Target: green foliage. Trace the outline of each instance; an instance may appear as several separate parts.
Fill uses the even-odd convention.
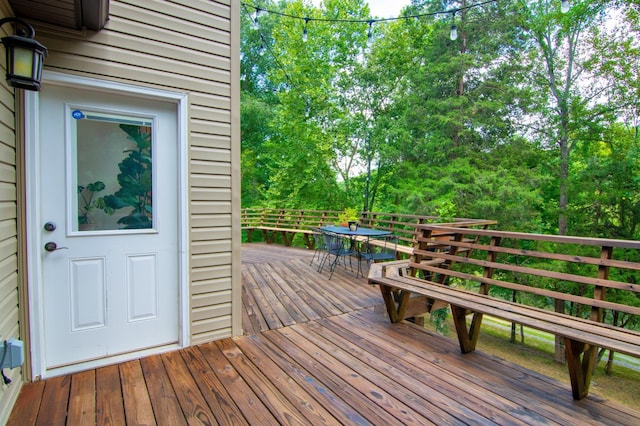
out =
[[[356,208],[345,208],[342,212],[338,214],[338,224],[347,223],[357,221],[359,220],[359,216],[358,211]]]
[[[101,180],[87,184],[86,186],[82,185],[78,185],[77,190],[79,196],[78,203],[79,203],[78,210],[78,224],[87,224],[91,223],[91,218],[90,214],[92,210],[96,208],[106,210],[108,210],[103,198],[94,199],[94,195],[98,192],[105,190],[105,185]]]
[[[448,318],[449,308],[442,308],[431,312],[430,317],[432,322],[433,322],[437,332],[442,335],[447,335],[449,331],[448,323],[447,318]]]
[[[150,228],[152,224],[152,170],[151,147],[151,133],[146,131],[142,126],[134,125],[120,124],[120,129],[126,133],[128,139],[135,143],[136,149],[128,150],[128,154],[118,165],[120,172],[117,177],[120,188],[113,194],[104,197],[104,201],[108,209],[116,210],[127,207],[131,207],[131,211],[116,222],[123,225],[123,229],[137,229]]]
[[[522,3],[494,2],[457,13],[458,39],[449,41],[450,16],[437,15],[374,24],[372,47],[366,48],[368,7],[362,0],[325,0],[319,7],[297,0],[278,2],[260,2],[260,6],[294,16],[350,20],[363,19],[363,23],[307,22],[308,42],[301,40],[305,21],[272,14],[260,16],[260,32],[250,28],[250,15],[243,12],[241,71],[242,105],[242,205],[335,210],[346,205],[372,210],[430,215],[496,219],[501,229],[636,239],[640,238],[640,156],[636,118],[640,109],[640,50],[637,46],[638,12],[633,2],[618,3],[618,25],[606,25],[612,2],[575,0],[568,14],[559,13],[560,1],[544,0]],[[459,1],[414,1],[403,13],[414,15],[460,7]]]

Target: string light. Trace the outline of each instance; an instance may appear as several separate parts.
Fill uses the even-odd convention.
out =
[[[284,17],[305,21],[305,25],[311,21],[333,23],[365,23],[369,25],[369,30],[374,23],[381,22],[403,20],[432,16],[454,14],[458,12],[492,3],[496,3],[499,0],[486,0],[481,2],[454,9],[449,10],[409,15],[388,18],[368,19],[350,19],[328,18],[314,18],[298,16],[278,11],[270,10],[248,3],[242,2],[241,4],[246,8],[251,8],[255,10],[255,17],[254,21],[257,22],[257,18],[263,14],[267,13]]]
[[[262,33],[259,28],[256,28],[261,41],[261,46],[257,53],[262,57],[268,49],[269,52],[279,69],[283,72],[288,85],[291,86],[291,79],[286,70],[282,65],[282,64],[273,50]],[[256,9],[256,13],[258,9],[254,6],[249,6],[245,3],[241,3],[242,6],[247,14],[251,15],[250,14],[248,7],[252,7]]]
[[[291,84],[291,79],[266,40],[259,28],[259,17],[267,13],[289,18],[294,19],[304,20],[304,26],[302,39],[305,43],[308,39],[308,25],[309,21],[352,23],[368,23],[367,43],[370,48],[372,41],[372,25],[377,22],[392,21],[412,19],[416,20],[422,17],[451,14],[453,18],[450,34],[450,40],[456,40],[458,36],[457,27],[455,21],[455,13],[492,3],[496,3],[499,0],[485,0],[485,1],[450,10],[402,16],[393,18],[369,19],[341,19],[301,17],[277,11],[267,10],[253,4],[241,3],[241,4],[247,14],[250,14],[249,8],[255,9],[255,14],[251,19],[251,24],[253,29],[258,31],[261,41],[261,46],[258,52],[261,57],[268,50],[273,57],[277,65],[282,71],[289,85]],[[567,13],[571,7],[571,0],[561,0],[561,9],[562,13]]]
[[[257,12],[251,19],[251,25],[253,30],[257,30],[259,29],[258,18]]]
[[[367,40],[368,44],[372,43],[372,25],[378,22],[393,21],[411,19],[417,19],[423,17],[452,14],[454,21],[451,27],[450,37],[452,41],[457,39],[457,27],[455,23],[455,13],[492,3],[498,2],[498,0],[485,0],[485,1],[450,10],[440,11],[418,14],[387,18],[371,19],[344,19],[322,18],[314,18],[304,17],[288,14],[283,12],[268,10],[253,4],[241,3],[244,8],[253,8],[256,14],[252,20],[252,27],[257,30],[259,26],[259,17],[267,13],[289,18],[303,20],[304,26],[302,38],[305,43],[308,39],[308,23],[312,21],[335,23],[364,23],[368,24]],[[571,0],[561,0],[561,9],[562,13],[567,13],[571,7]]]
[[[303,31],[302,40],[303,42],[307,42],[308,40],[308,33],[307,26],[309,19],[310,18],[305,18],[305,23]]]
[[[455,21],[455,11],[452,16],[452,24],[450,32],[450,40],[454,41],[457,40],[458,37],[457,28]]]
[[[267,13],[273,13],[259,7],[254,6],[255,10],[255,14],[252,20],[252,27],[255,31],[259,29],[259,18]]]

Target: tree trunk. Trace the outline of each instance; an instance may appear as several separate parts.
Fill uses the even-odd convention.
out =
[[[612,374],[612,370],[614,359],[614,354],[616,353],[610,350],[609,351],[609,355],[605,371],[607,376],[611,376]]]
[[[510,343],[516,343],[517,323],[512,321],[511,326],[511,332]],[[517,292],[513,290],[512,295],[512,302],[517,302]],[[524,343],[524,337],[522,328],[522,324],[521,326],[522,343]]]
[[[567,213],[568,201],[568,187],[570,154],[569,149],[568,139],[566,135],[566,128],[562,130],[564,134],[561,138],[560,143],[560,148],[561,156],[560,160],[559,191],[559,214],[558,231],[559,235],[567,235],[568,233]]]

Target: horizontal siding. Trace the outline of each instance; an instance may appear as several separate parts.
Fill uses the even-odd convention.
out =
[[[229,214],[231,207],[229,202],[221,201],[217,202],[215,201],[211,202],[205,201],[192,201],[190,205],[190,210],[192,215],[202,214],[219,213],[224,213]]]
[[[16,187],[14,183],[8,183],[0,181],[0,199],[4,202],[10,201],[11,202],[15,202],[17,198]]]
[[[210,329],[214,331],[204,331],[194,335],[191,343],[195,345],[208,342],[213,340],[217,340],[222,339],[226,337],[232,333],[231,326],[231,318],[229,317],[225,323],[221,320],[214,323],[210,323],[206,324],[206,329]]]
[[[192,135],[193,148],[196,149],[201,148],[193,152],[196,156],[201,152],[208,150],[220,150],[217,152],[229,151],[228,137],[226,136],[215,134],[208,134],[193,132]],[[205,160],[208,158],[204,158]]]
[[[15,184],[16,176],[16,170],[15,165],[12,164],[0,163],[0,182]],[[4,203],[8,200],[3,200]]]
[[[219,161],[211,161],[191,160],[191,168],[192,176],[200,175],[210,173],[210,174],[223,175],[223,176],[231,172],[231,167],[229,162]],[[220,159],[222,160],[225,158],[221,156]]]
[[[232,192],[241,188],[232,188],[232,150],[231,133],[232,108],[231,93],[232,72],[231,19],[231,1],[189,0],[178,1],[156,0],[110,0],[110,18],[103,30],[85,34],[69,32],[62,34],[51,28],[37,28],[38,38],[50,51],[44,66],[50,70],[188,93],[190,106],[189,117],[189,226],[191,333],[192,343],[231,336],[231,292],[234,285],[239,286],[239,277],[232,277]]]
[[[192,243],[191,248],[191,254],[194,256],[203,254],[218,253],[228,253],[228,247],[231,241],[222,240],[217,241],[197,241]]]
[[[231,226],[231,220],[230,216],[225,214],[226,215],[194,215],[191,224],[192,228],[229,227]]]
[[[18,284],[17,244],[16,171],[16,150],[14,108],[14,90],[7,87],[4,77],[0,81],[0,342],[10,338],[20,338],[19,329]],[[20,389],[23,381],[20,368],[3,370],[13,382],[10,386],[0,385],[0,424],[4,424]],[[0,17],[9,16],[9,8],[6,0],[0,0]],[[6,66],[4,59],[4,48],[0,48],[1,63],[3,71]],[[7,25],[2,27],[2,36],[11,27]]]
[[[218,303],[212,306],[214,307],[208,306],[201,308],[193,307],[192,320],[196,326],[200,326],[207,327],[207,324],[210,324],[214,322],[219,323],[217,320],[221,317],[230,317],[231,313],[231,297],[229,291],[228,303],[222,304]],[[208,331],[208,328],[204,328],[205,331]],[[211,315],[211,311],[216,314]],[[225,320],[223,324],[228,324]],[[216,318],[212,321],[211,317]]]
[[[109,30],[115,33],[124,33],[131,30],[132,27],[137,27],[137,32],[146,34],[149,39],[154,40],[167,40],[176,45],[189,46],[196,52],[207,52],[223,58],[230,58],[230,46],[224,42],[229,37],[226,32],[204,28],[198,33],[193,34],[179,33],[172,29],[157,27],[144,22],[126,21],[113,16],[109,23]],[[107,44],[108,39],[104,37],[105,32],[99,32],[90,37],[92,42]],[[153,52],[156,46],[163,46],[157,42],[148,47],[146,45],[144,51],[149,52]],[[163,56],[165,52],[158,52],[159,56]],[[125,5],[122,10],[127,10]],[[216,37],[210,37],[213,33]]]
[[[228,84],[230,80],[230,61],[219,57],[201,52],[195,53],[184,60],[172,59],[183,50],[178,46],[158,46],[157,52],[130,50],[129,46],[141,43],[133,43],[134,38],[126,37],[114,37],[113,45],[91,44],[92,45],[81,44],[82,48],[75,48],[74,54],[88,58],[95,57],[109,60],[113,66],[118,64],[125,65],[134,64],[138,61],[144,64],[145,68],[153,70],[163,70],[169,72],[177,77],[182,76]],[[53,39],[47,45],[48,49],[62,52],[67,51],[72,47],[78,45],[78,40],[63,40]],[[55,60],[47,61],[48,65],[55,66],[62,66],[66,56],[59,56]],[[158,56],[161,51],[165,56]]]
[[[13,168],[15,168],[15,144],[8,144],[3,141],[0,144],[0,163],[8,165]],[[0,137],[5,138],[15,138],[15,134],[14,131],[4,127],[0,129]],[[14,180],[5,183],[15,184],[15,180]]]
[[[214,294],[196,295],[194,298],[194,308],[199,308],[216,305],[223,304],[229,304],[231,301],[231,291],[223,291]]]
[[[209,340],[212,338],[222,338],[231,334],[231,304],[216,307],[215,309],[211,310],[214,315],[211,315],[211,318],[194,321],[192,325],[194,338],[194,344],[198,344]],[[202,314],[201,310],[196,310],[197,314]]]
[[[119,81],[132,84],[142,84],[142,82],[131,77],[142,76],[143,81],[152,81],[167,90],[189,91],[191,87],[206,91],[211,94],[226,96],[230,96],[230,90],[228,84],[192,77],[186,73],[189,67],[183,67],[180,73],[175,73],[161,69],[141,68],[137,66],[124,64],[112,64],[106,65],[104,61],[88,57],[80,57],[69,54],[60,54],[47,59],[47,68],[62,72],[74,72],[81,69],[85,73],[94,77],[99,76],[107,70],[110,71],[110,77]]]
[[[231,184],[230,176],[217,175],[199,174],[192,174],[191,177],[192,184],[194,187],[209,188],[229,188]]]
[[[192,266],[196,268],[202,268],[207,267],[213,265],[228,265],[231,261],[231,254],[228,252],[222,252],[220,253],[209,253],[193,255],[192,258]]]

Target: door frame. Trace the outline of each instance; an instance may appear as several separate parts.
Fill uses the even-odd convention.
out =
[[[178,222],[178,246],[176,254],[178,261],[179,311],[177,324],[179,339],[177,344],[108,357],[56,369],[47,370],[44,350],[45,334],[43,311],[43,296],[41,255],[43,243],[40,230],[42,220],[38,207],[40,192],[38,175],[41,160],[38,153],[40,122],[39,110],[40,102],[39,92],[25,92],[25,160],[26,218],[28,310],[30,340],[31,370],[31,380],[59,375],[137,358],[190,345],[189,320],[188,225],[189,221],[188,198],[189,191],[188,184],[188,94],[163,90],[65,74],[56,72],[43,71],[42,84],[107,92],[107,93],[173,103],[176,107],[178,136]]]

